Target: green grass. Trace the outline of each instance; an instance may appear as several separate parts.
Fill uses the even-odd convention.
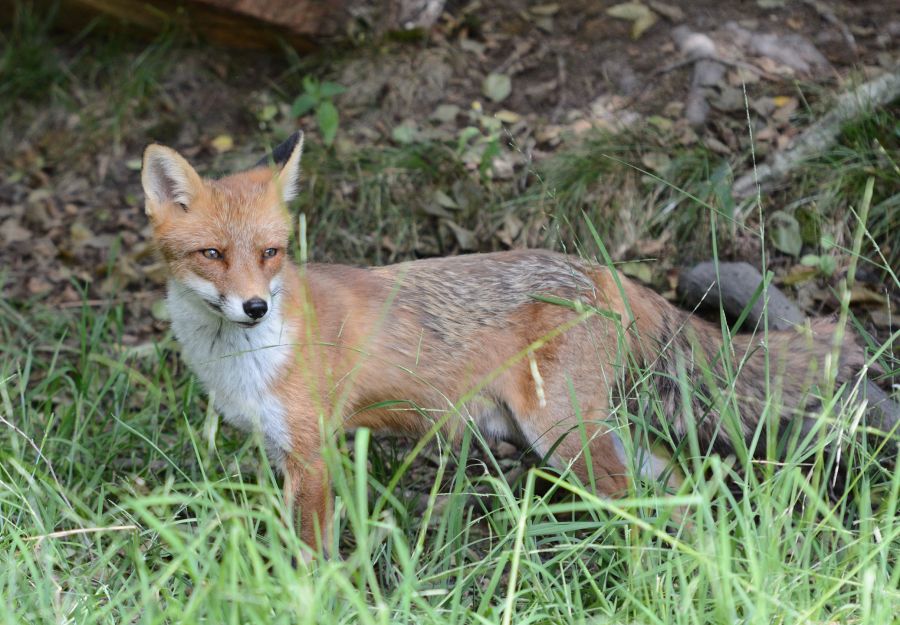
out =
[[[329,452],[335,479],[339,535],[330,539],[344,557],[293,567],[305,549],[286,525],[280,490],[257,442],[222,428],[167,338],[136,347],[123,347],[124,309],[83,307],[69,315],[23,302],[0,310],[0,407],[0,592],[3,622],[142,623],[732,623],[890,623],[899,609],[900,472],[884,470],[863,442],[845,444],[853,484],[837,503],[829,499],[826,464],[805,465],[840,434],[831,429],[810,454],[792,451],[778,467],[761,463],[740,474],[729,460],[685,449],[678,460],[693,479],[676,497],[658,497],[651,485],[637,485],[629,498],[603,500],[571,476],[536,469],[511,486],[491,467],[466,473],[482,440],[468,431],[456,450],[426,448],[436,466],[425,485],[411,461],[423,448],[398,447],[388,439],[372,445],[366,430]],[[665,523],[674,506],[687,506],[693,530]],[[837,401],[826,408],[822,419],[849,423],[853,415]],[[619,412],[619,418],[640,423],[642,416]]]
[[[875,194],[868,226],[871,239],[864,248],[867,255],[877,258],[877,252],[884,254],[882,264],[892,267],[900,266],[900,114],[900,101],[886,107],[876,110],[844,127],[838,144],[826,154],[802,169],[793,182],[801,188],[812,190],[809,194],[792,203],[794,210],[808,213],[829,234],[833,235],[848,231],[852,221],[852,198],[858,198],[867,178],[876,179]]]

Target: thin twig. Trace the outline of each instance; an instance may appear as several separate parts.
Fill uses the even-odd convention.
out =
[[[68,530],[63,530],[40,535],[25,537],[24,540],[29,541],[36,541],[40,542],[49,538],[59,538],[74,535],[78,535],[111,531],[130,531],[140,529],[135,525],[130,524],[128,525],[122,525],[103,527],[79,528]]]

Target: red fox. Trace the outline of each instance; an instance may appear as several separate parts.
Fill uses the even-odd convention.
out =
[[[782,424],[800,423],[807,432],[815,423],[815,397],[807,391],[820,381],[832,348],[832,323],[815,321],[807,331],[771,332],[766,339],[735,335],[729,347],[744,363],[731,382],[725,381],[721,329],[679,310],[655,293],[602,266],[552,251],[524,250],[419,260],[371,269],[312,263],[299,267],[287,258],[292,222],[286,205],[297,196],[303,140],[299,132],[273,152],[274,168],[265,160],[250,170],[216,180],[202,179],[185,159],[170,148],[151,144],[144,153],[142,180],[154,240],[169,269],[168,302],[174,332],[182,347],[182,357],[214,398],[216,408],[233,426],[262,433],[271,461],[283,473],[285,498],[299,512],[299,534],[305,543],[321,547],[332,517],[329,479],[321,452],[323,439],[337,428],[363,427],[422,433],[444,417],[448,434],[458,436],[462,418],[473,422],[486,437],[509,440],[532,448],[561,470],[570,467],[583,482],[590,479],[602,496],[617,497],[627,492],[632,479],[663,477],[674,488],[678,478],[668,478],[668,459],[653,448],[643,450],[643,462],[630,461],[616,408],[648,401],[635,390],[641,381],[651,387],[650,427],[677,440],[694,427],[704,449],[729,452],[738,437],[753,437],[766,400],[766,355],[780,381]],[[850,340],[842,349],[837,372],[838,383],[852,380],[864,364],[863,351]],[[737,406],[738,426],[728,425],[710,398],[717,382]],[[685,375],[698,391],[682,397]]]

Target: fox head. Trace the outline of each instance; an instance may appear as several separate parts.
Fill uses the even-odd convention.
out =
[[[154,144],[147,147],[143,155],[142,180],[145,197],[145,208],[152,227],[153,237],[177,285],[206,305],[211,312],[235,323],[250,326],[263,322],[273,307],[273,298],[278,294],[290,233],[290,216],[286,206],[297,195],[303,139],[299,131],[273,151],[274,168],[264,159],[252,169],[217,180],[203,179],[179,153],[165,146]]]

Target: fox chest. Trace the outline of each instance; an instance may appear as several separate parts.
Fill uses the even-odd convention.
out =
[[[257,327],[245,329],[215,318],[184,314],[170,301],[173,331],[182,347],[182,358],[199,379],[213,400],[216,409],[228,423],[245,431],[259,431],[264,437],[271,458],[277,462],[291,446],[283,402],[275,390],[275,383],[289,364],[291,352],[282,324],[271,319]]]

